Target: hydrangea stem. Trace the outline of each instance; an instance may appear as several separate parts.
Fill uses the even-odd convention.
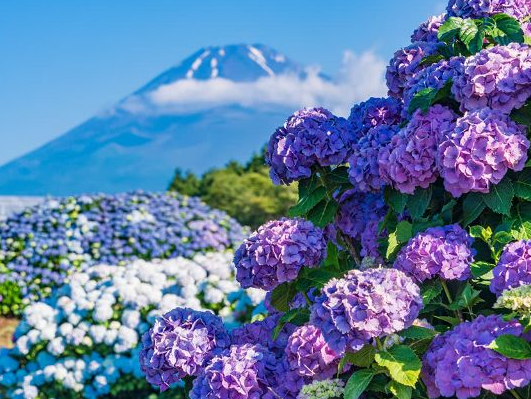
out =
[[[358,267],[361,265],[361,261],[354,244],[349,237],[338,230],[338,234],[347,247],[354,261]],[[326,191],[326,194],[328,201],[335,201],[333,194],[334,194],[334,189],[330,185],[326,178],[326,170],[322,167],[317,167],[317,171],[320,179]]]
[[[375,337],[375,340],[378,350],[380,350],[380,351],[384,349],[384,347],[379,337]]]
[[[439,279],[448,301],[450,305],[451,304],[453,303],[453,299],[449,289],[446,283],[443,279]],[[461,312],[457,310],[456,309],[455,313],[459,320],[463,321],[463,317]]]
[[[517,399],[522,399],[522,397],[514,390],[512,390],[510,391],[513,396]]]

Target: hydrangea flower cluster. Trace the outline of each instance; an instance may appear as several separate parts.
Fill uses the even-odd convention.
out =
[[[354,270],[350,271],[345,278],[332,280],[326,284],[311,311],[311,323],[319,327],[330,348],[339,354],[344,354],[346,350],[355,351],[359,349],[373,338],[389,335],[411,326],[422,308],[422,301],[419,288],[410,277],[398,270],[381,268],[362,271]]]
[[[402,109],[401,101],[395,98],[376,98],[372,97],[368,100],[357,104],[352,108],[348,119],[352,132],[352,137],[358,140],[365,136],[368,131],[379,126],[384,125],[392,126],[393,125],[399,125],[402,121],[401,115]]]
[[[266,159],[266,164],[270,166],[270,174],[272,181],[276,184],[289,184],[294,181],[310,177],[314,166],[325,166],[338,165],[344,163],[347,157],[352,140],[348,122],[343,118],[337,117],[324,108],[311,108],[298,111],[287,120],[283,127],[278,128],[271,137],[267,148]]]
[[[291,334],[285,350],[287,359],[292,370],[303,377],[307,377],[319,380],[333,377],[337,373],[340,357],[336,352],[332,350],[325,340],[320,329],[313,325],[306,325],[298,328]]]
[[[501,294],[497,299],[496,303],[494,304],[494,308],[505,308],[526,316],[531,314],[531,285],[522,285],[515,288],[505,290]]]
[[[439,46],[439,43],[427,42],[416,42],[396,52],[391,60],[386,72],[386,78],[389,96],[400,99],[409,79],[415,76],[418,72],[425,67],[420,63],[425,57],[434,54]]]
[[[494,15],[500,13],[504,13],[521,20],[531,14],[531,5],[528,0],[450,0],[447,9],[448,16],[454,16],[464,18],[482,18]]]
[[[326,256],[326,244],[322,230],[309,221],[301,219],[292,219],[282,218],[282,219],[269,222],[262,226],[248,238],[244,242],[236,252],[235,257],[235,262],[237,270],[237,279],[244,288],[254,287],[270,290],[282,283],[296,279],[302,267],[317,267]]]
[[[140,366],[148,382],[159,387],[163,392],[184,377],[191,376],[197,376],[209,359],[230,345],[229,337],[221,319],[210,312],[198,312],[188,308],[176,308],[156,319],[153,327],[142,336],[142,349],[140,353]]]
[[[339,379],[328,379],[321,381],[314,381],[307,385],[303,386],[297,398],[298,399],[332,399],[341,397],[344,392],[344,382]]]
[[[462,111],[479,109],[487,106],[508,114],[514,109],[520,108],[531,95],[531,49],[527,45],[512,43],[506,46],[497,46],[482,50],[474,56],[466,59],[462,68],[455,76],[452,92],[460,103]]]
[[[434,42],[434,43],[438,41],[438,31],[440,27],[445,22],[446,18],[446,14],[442,14],[440,15],[431,17],[419,26],[414,32],[411,37],[411,43],[420,42]]]
[[[444,280],[452,280],[465,281],[471,277],[471,270],[470,266],[474,260],[475,251],[472,247],[473,238],[457,224],[440,227],[432,227],[410,239],[406,246],[401,249],[394,263],[395,268],[402,271],[420,282],[438,277]]]
[[[190,257],[199,252],[232,248],[242,241],[247,232],[238,223],[223,212],[211,209],[197,198],[189,198],[171,194],[156,194],[135,192],[126,194],[71,197],[59,200],[48,200],[8,219],[0,225],[0,261],[6,265],[7,273],[0,273],[0,284],[10,281],[18,282],[25,298],[32,301],[48,295],[53,287],[61,285],[72,270],[81,269],[100,263],[115,265],[138,259],[171,258],[181,256]]]
[[[483,108],[478,110],[467,112],[463,117],[458,119],[454,131],[443,140],[438,151],[438,162],[441,175],[444,181],[445,189],[451,193],[454,197],[458,197],[467,192],[478,192],[487,193],[492,185],[498,184],[506,174],[508,170],[521,171],[527,159],[527,154],[530,144],[525,134],[525,128],[513,122],[510,118],[499,111],[488,108]]]
[[[380,176],[402,193],[413,194],[416,188],[428,188],[430,184],[434,183],[438,177],[436,165],[437,151],[441,140],[454,129],[457,116],[452,110],[441,105],[434,105],[425,115],[420,109],[415,112],[406,127],[393,137],[385,149],[380,151],[378,160]]]
[[[74,274],[68,283],[57,290],[46,300],[29,305],[25,310],[14,336],[15,348],[4,351],[0,357],[0,396],[29,398],[37,396],[24,396],[26,391],[32,391],[43,397],[53,397],[54,388],[90,399],[104,397],[112,390],[150,393],[155,391],[144,380],[138,360],[141,338],[156,318],[179,306],[201,310],[214,309],[223,317],[227,326],[234,326],[245,320],[250,309],[263,299],[263,295],[252,302],[251,297],[235,283],[231,253],[217,252],[197,255],[191,260],[182,257],[161,261],[148,262],[140,259],[122,266],[96,265]],[[205,319],[210,323],[213,315]]]
[[[481,393],[482,388],[495,394],[499,395],[508,390],[525,386],[531,381],[531,360],[516,360],[507,358],[488,348],[492,341],[499,336],[508,334],[521,337],[523,333],[523,327],[516,321],[506,322],[498,315],[480,316],[471,322],[467,321],[460,324],[453,329],[435,338],[425,355],[423,362],[422,377],[427,387],[430,398],[447,397],[456,396],[460,399],[478,397]]]
[[[505,291],[525,285],[531,284],[531,241],[521,240],[509,244],[505,247],[499,260],[496,266],[493,270],[493,278],[490,285],[490,291],[499,296]]]

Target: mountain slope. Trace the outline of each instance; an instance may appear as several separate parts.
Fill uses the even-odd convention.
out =
[[[262,78],[286,75],[304,77],[306,72],[302,66],[266,46],[232,45],[223,47],[210,47],[199,51],[175,67],[165,72],[103,114],[89,120],[49,143],[5,165],[0,168],[0,194],[17,195],[64,195],[93,192],[117,192],[135,189],[164,190],[169,182],[176,166],[200,173],[212,167],[220,166],[232,159],[243,161],[260,148],[274,129],[293,109],[284,105],[271,105],[215,104],[194,110],[175,112],[160,108],[152,100],[152,94],[179,81],[254,82]],[[139,106],[140,111],[131,105]]]

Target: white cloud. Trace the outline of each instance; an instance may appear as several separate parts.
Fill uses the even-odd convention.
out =
[[[220,105],[237,104],[242,106],[281,105],[293,108],[316,106],[325,106],[340,115],[347,115],[352,105],[369,97],[385,95],[386,89],[384,80],[385,62],[370,51],[359,54],[348,51],[344,54],[342,66],[338,75],[333,81],[320,76],[318,68],[309,68],[305,79],[295,75],[276,75],[264,77],[252,82],[236,82],[222,78],[204,80],[184,79],[162,86],[147,94],[144,98],[134,97],[122,104],[122,108],[133,113],[145,112],[182,113],[207,109]]]

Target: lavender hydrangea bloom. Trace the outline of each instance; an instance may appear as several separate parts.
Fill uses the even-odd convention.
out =
[[[372,338],[393,334],[412,325],[422,307],[422,301],[419,288],[410,277],[397,269],[383,269],[354,270],[350,271],[345,278],[332,280],[326,284],[311,311],[311,323],[320,327],[324,337],[331,349],[342,355],[346,350],[357,351]]]
[[[465,59],[464,57],[453,57],[449,60],[442,60],[425,68],[408,80],[404,89],[404,100],[403,117],[407,116],[411,101],[415,95],[425,89],[429,88],[438,90],[444,87],[447,82],[454,79],[454,77],[458,72],[462,70]]]
[[[306,325],[297,328],[290,336],[285,350],[286,357],[292,370],[301,376],[320,380],[330,378],[337,372],[340,358],[336,352],[332,350],[325,340],[320,329],[313,325]]]
[[[311,169],[313,165],[327,166],[343,164],[346,160],[352,139],[348,123],[346,119],[335,116],[329,111],[323,108],[311,108],[298,111],[287,120],[283,127],[278,128],[270,138],[266,154],[266,163],[270,168],[270,177],[275,184],[289,184],[294,181],[300,180],[311,176]]]
[[[348,174],[351,182],[356,190],[362,192],[380,191],[385,183],[380,174],[378,160],[379,155],[383,148],[388,144],[398,131],[398,126],[381,125],[371,129],[356,143],[352,146],[352,156],[348,159],[349,165]]]
[[[310,267],[317,267],[326,256],[327,245],[324,238],[323,230],[315,226],[309,221],[301,219],[291,219],[283,218],[279,220],[269,222],[263,225],[248,238],[244,242],[236,252],[234,261],[237,271],[236,278],[244,288],[252,287],[272,290],[281,283],[295,280],[301,268],[305,266]]]
[[[391,139],[390,143],[379,153],[379,169],[382,179],[392,185],[402,193],[413,194],[417,187],[426,188],[439,177],[436,166],[437,150],[441,139],[454,129],[457,116],[452,110],[441,105],[435,105],[430,108],[426,114],[420,109],[415,112],[407,126]]]
[[[481,315],[473,321],[461,323],[452,330],[435,338],[423,359],[422,377],[427,386],[429,398],[448,397],[456,396],[460,399],[478,397],[481,393],[482,388],[495,394],[499,395],[508,390],[527,385],[531,379],[531,360],[516,360],[507,358],[487,348],[493,340],[501,335],[509,334],[520,337],[523,332],[522,326],[516,321],[504,322],[501,316],[493,315],[486,317]]]
[[[368,100],[355,105],[351,110],[348,120],[352,130],[352,135],[357,140],[361,139],[370,129],[383,125],[398,125],[403,122],[401,116],[402,106],[401,101],[395,98],[390,97],[386,98],[375,98],[373,97]]]
[[[247,345],[236,345],[226,350],[222,354],[215,356],[194,381],[190,395],[191,399],[244,399],[263,398],[269,391],[269,383],[268,376],[275,367],[275,357],[260,345]]]
[[[523,285],[527,285],[531,284],[531,241],[521,240],[509,244],[505,247],[499,260],[497,265],[493,270],[493,278],[490,284],[490,290],[499,297],[504,290],[515,288]]]
[[[402,99],[403,91],[406,86],[407,81],[418,73],[423,67],[420,63],[424,57],[434,54],[439,46],[437,43],[423,42],[416,42],[405,48],[401,49],[396,52],[391,60],[386,72],[386,78],[389,96]]]
[[[498,184],[509,170],[519,171],[523,169],[527,158],[527,153],[530,144],[525,135],[525,127],[516,124],[507,116],[499,111],[487,108],[468,112],[461,118],[457,120],[455,129],[440,145],[438,153],[438,163],[440,174],[443,179],[446,190],[456,197],[468,192],[478,192],[487,193],[492,184]]]
[[[504,13],[514,17],[517,19],[521,19],[531,14],[531,3],[527,0],[450,0],[447,9],[448,16],[452,17],[471,18],[482,18],[494,15],[495,14]]]
[[[380,237],[384,235],[385,232],[379,233],[379,225],[380,221],[376,220],[372,220],[367,223],[360,237],[361,248],[360,255],[364,258],[368,257],[372,258],[376,262],[383,262],[379,250],[379,241]]]
[[[474,260],[475,251],[472,247],[473,240],[471,236],[457,224],[441,227],[432,227],[410,239],[406,246],[401,249],[394,263],[394,267],[421,282],[438,276],[445,280],[455,280],[464,281],[471,277],[470,265]]]
[[[277,361],[275,369],[269,374],[269,381],[270,385],[269,392],[259,399],[297,399],[301,389],[308,382],[308,378],[299,375],[291,369],[286,358],[285,357]]]
[[[186,308],[176,308],[156,320],[154,326],[142,336],[142,347],[139,355],[141,368],[148,382],[159,387],[162,392],[185,376],[197,376],[208,360],[217,353],[230,345],[230,339],[221,319],[210,312],[201,312]]]
[[[452,90],[455,97],[460,103],[462,111],[478,109],[484,107],[489,107],[508,114],[513,110],[521,107],[531,95],[531,50],[528,45],[512,43],[506,46],[497,46],[483,50],[473,56],[466,59],[462,68],[456,73]]]
[[[438,42],[438,31],[446,19],[446,14],[442,14],[437,16],[433,16],[419,26],[414,32],[411,37],[411,43],[420,42]]]
[[[281,314],[278,313],[267,317],[265,319],[244,325],[235,329],[230,332],[231,343],[234,345],[256,344],[260,344],[278,357],[282,357],[290,335],[291,335],[295,328],[291,323],[285,323],[277,338],[273,340],[273,332],[278,324]]]

